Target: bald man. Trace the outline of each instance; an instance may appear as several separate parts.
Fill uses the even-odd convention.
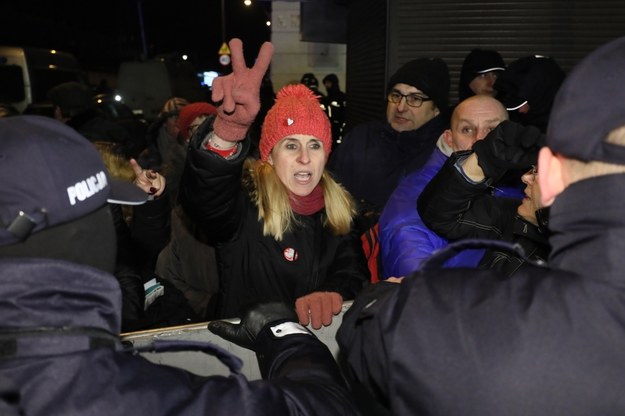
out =
[[[508,112],[497,99],[484,95],[477,95],[466,99],[457,105],[451,117],[450,128],[444,131],[437,142],[437,146],[426,164],[420,169],[405,177],[392,194],[379,220],[383,278],[404,276],[420,268],[422,261],[431,255],[434,251],[447,245],[447,240],[439,236],[423,223],[416,209],[416,202],[423,189],[436,174],[450,155],[454,152],[471,149],[475,142],[482,139],[502,121],[508,119]],[[468,250],[452,260],[449,266],[476,266],[484,253],[483,250]],[[509,189],[503,195],[508,196],[512,195]]]

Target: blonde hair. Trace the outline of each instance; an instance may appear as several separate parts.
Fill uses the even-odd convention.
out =
[[[134,171],[128,159],[119,153],[118,144],[110,142],[97,141],[93,143],[99,153],[105,165],[108,174],[111,178],[132,183],[136,176]],[[126,205],[122,205],[121,208],[124,219],[128,224],[132,220],[133,210],[131,206]]]
[[[259,212],[258,219],[263,222],[263,234],[281,241],[285,233],[292,231],[297,224],[297,220],[289,202],[288,191],[275,172],[271,164],[260,160],[247,159],[244,165],[243,180],[244,186],[248,191]],[[328,172],[324,170],[320,183],[323,188],[325,205],[325,215],[323,221],[323,226],[328,228],[332,235],[343,235],[349,233],[356,211],[356,203],[350,194],[339,184],[334,180]]]
[[[564,158],[563,163],[569,176],[571,183],[592,177],[608,175],[612,174],[625,173],[625,165],[615,164],[597,161],[592,161],[586,162],[575,159]],[[616,145],[625,146],[625,126],[612,130],[605,139],[605,142]]]
[[[117,143],[98,141],[93,143],[100,154],[109,174],[112,178],[129,182],[133,182],[135,178],[135,173],[128,159],[126,159],[123,155],[119,153]]]

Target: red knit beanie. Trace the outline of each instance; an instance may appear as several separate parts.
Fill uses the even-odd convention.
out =
[[[321,108],[318,100],[312,91],[302,84],[284,86],[277,94],[275,103],[268,112],[263,123],[259,147],[261,160],[266,161],[273,147],[285,137],[295,134],[304,134],[313,136],[322,142],[327,157],[330,152],[332,143],[331,136],[331,128],[329,120]]]
[[[184,106],[180,111],[177,122],[177,125],[179,129],[179,134],[182,136],[184,140],[189,140],[188,133],[189,127],[195,118],[204,115],[209,116],[217,113],[216,107],[206,102],[196,102]]]

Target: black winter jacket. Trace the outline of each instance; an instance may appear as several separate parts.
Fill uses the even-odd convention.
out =
[[[428,184],[419,197],[417,206],[424,223],[433,231],[450,241],[473,238],[502,240],[519,244],[530,259],[537,261],[546,261],[550,250],[546,230],[527,221],[517,214],[517,208],[520,203],[519,199],[493,196],[492,191],[493,187],[485,183],[473,184],[467,181],[455,166],[460,158],[467,156],[470,152],[458,152],[449,158],[438,173]],[[511,275],[524,265],[524,259],[495,249],[489,249],[478,266],[484,268],[494,268],[502,271],[507,275]]]
[[[249,138],[242,142],[243,149],[236,158],[228,160],[212,152],[201,149],[201,139],[210,129],[210,125],[205,125],[202,132],[193,139],[182,180],[180,194],[180,201],[185,211],[202,228],[210,243],[216,246],[220,270],[220,287],[217,299],[217,317],[238,317],[242,306],[252,302],[278,300],[294,305],[296,299],[311,292],[320,291],[338,292],[346,300],[353,299],[369,279],[369,273],[359,237],[356,233],[340,236],[331,235],[322,224],[324,210],[310,216],[296,216],[300,224],[291,232],[285,234],[282,241],[276,241],[272,236],[263,236],[263,225],[258,219],[258,210],[241,184],[242,166],[250,144]]]
[[[439,137],[446,127],[448,118],[446,113],[434,118],[416,130],[398,133],[386,122],[378,121],[356,125],[344,138],[341,145],[331,155],[327,168],[333,173],[336,180],[344,186],[360,203],[364,209],[371,209],[380,213],[401,179],[409,173],[423,166],[430,156]]]
[[[443,269],[425,270],[411,275],[398,284],[384,282],[371,286],[362,293],[347,312],[337,335],[337,340],[355,375],[397,415],[445,415],[484,416],[517,415],[552,416],[625,415],[625,319],[625,215],[625,175],[619,174],[584,180],[573,184],[558,196],[551,208],[549,227],[552,248],[547,268],[527,265],[509,279],[494,270]]]
[[[117,335],[120,329],[120,291],[115,277],[93,268],[63,261],[36,259],[0,259],[0,315],[2,319],[0,330],[0,374],[11,382],[19,391],[24,414],[31,416],[114,415],[154,416],[217,415],[353,415],[353,405],[335,362],[328,349],[315,336],[300,334],[275,338],[268,327],[260,332],[256,343],[260,369],[270,380],[248,381],[240,372],[241,360],[209,343],[196,343],[195,347],[216,354],[231,370],[230,376],[201,377],[181,369],[153,363],[131,351],[124,351]],[[165,341],[183,350],[190,348],[175,341]]]

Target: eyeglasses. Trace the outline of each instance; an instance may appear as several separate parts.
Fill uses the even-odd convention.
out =
[[[534,181],[535,181],[538,174],[537,168],[535,165],[531,165],[531,170],[527,171],[523,176],[531,176],[533,182]]]
[[[417,94],[402,94],[397,91],[391,91],[387,97],[388,101],[392,103],[398,104],[401,102],[402,98],[406,98],[406,103],[408,106],[417,108],[421,106],[424,101],[431,101],[431,98],[421,96]]]

